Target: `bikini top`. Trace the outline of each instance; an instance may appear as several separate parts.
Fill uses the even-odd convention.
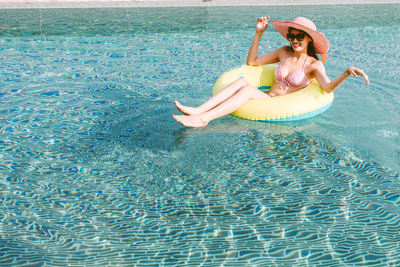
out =
[[[286,85],[286,90],[288,89],[287,87],[290,87],[296,89],[301,89],[307,86],[311,81],[305,73],[304,70],[305,65],[307,61],[307,57],[303,65],[302,71],[292,74],[287,80],[282,74],[281,66],[280,62],[279,64],[275,71],[275,81],[279,83],[284,83],[282,84]]]

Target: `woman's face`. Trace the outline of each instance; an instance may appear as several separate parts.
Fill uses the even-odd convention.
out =
[[[288,35],[287,34],[288,40],[289,40],[294,51],[296,51],[300,52],[304,50],[306,53],[309,42],[311,41],[311,38],[304,32],[300,30],[295,29],[291,29]]]

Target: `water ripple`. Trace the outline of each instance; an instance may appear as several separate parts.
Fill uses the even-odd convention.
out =
[[[399,266],[400,201],[398,160],[398,84],[392,83],[398,72],[395,32],[397,28],[394,21],[376,28],[338,28],[317,14],[317,19],[325,22],[325,30],[333,45],[327,65],[330,74],[340,73],[336,66],[347,65],[356,59],[374,80],[369,88],[362,87],[360,80],[348,80],[336,95],[335,103],[329,111],[314,119],[293,123],[269,124],[226,117],[212,123],[204,129],[181,129],[171,117],[174,98],[195,105],[207,99],[215,79],[226,70],[242,63],[247,52],[249,31],[238,20],[239,30],[215,30],[213,17],[226,17],[223,9],[208,9],[201,21],[209,23],[193,31],[181,32],[177,29],[147,33],[135,28],[140,27],[125,9],[112,11],[122,14],[116,23],[128,23],[135,34],[113,34],[97,20],[109,35],[82,34],[88,27],[68,29],[75,34],[44,36],[36,33],[1,37],[0,118],[0,266],[53,266],[76,265],[99,266],[165,265],[188,266],[213,265],[232,266],[335,266],[358,265]],[[270,40],[261,47],[265,50],[282,44],[277,32],[271,32]],[[354,35],[371,42],[354,42]],[[371,40],[389,40],[378,45]],[[285,6],[278,15],[288,14]],[[47,27],[43,32],[54,32]]]

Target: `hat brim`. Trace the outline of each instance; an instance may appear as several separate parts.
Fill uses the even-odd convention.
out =
[[[324,54],[328,51],[330,46],[329,42],[323,33],[318,32],[311,29],[300,24],[295,23],[293,22],[277,21],[273,21],[272,23],[276,30],[286,39],[287,39],[287,35],[290,27],[306,32],[313,40],[314,49],[317,54]]]

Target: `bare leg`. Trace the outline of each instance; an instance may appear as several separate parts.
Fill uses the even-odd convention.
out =
[[[194,115],[173,115],[174,118],[180,123],[185,126],[194,127],[203,127],[207,125],[210,121],[215,119],[229,114],[238,109],[250,99],[261,99],[266,98],[270,96],[255,88],[249,85],[245,85],[239,89],[236,93],[224,101],[214,108],[200,114]]]
[[[249,85],[247,81],[243,78],[239,78],[215,95],[205,102],[205,103],[198,107],[191,107],[185,106],[181,104],[177,101],[174,102],[178,110],[182,113],[188,115],[197,115],[205,112],[215,107],[226,100],[233,95],[244,86]]]

